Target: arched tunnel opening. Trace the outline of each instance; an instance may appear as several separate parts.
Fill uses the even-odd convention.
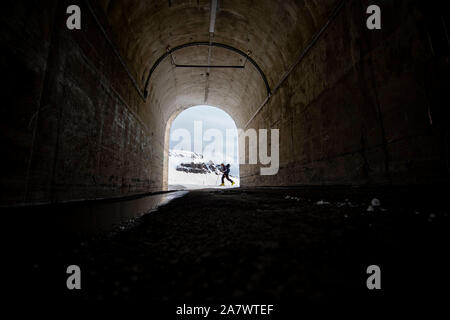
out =
[[[169,146],[164,148],[168,150],[163,174],[168,176],[168,190],[184,190],[223,187],[239,187],[239,179],[238,132],[234,120],[225,112],[217,107],[207,106],[194,106],[179,113],[173,121],[166,125],[170,127],[170,131]],[[228,171],[227,175],[223,174]]]
[[[294,311],[300,302],[361,301],[371,303],[391,302],[399,297],[424,300],[439,297],[450,282],[445,254],[449,241],[448,194],[449,172],[449,15],[442,5],[419,0],[378,1],[356,0],[164,0],[151,1],[99,0],[47,0],[39,1],[7,0],[0,21],[2,86],[1,131],[2,158],[0,204],[3,214],[9,265],[13,288],[23,302],[50,299],[70,302],[125,299],[172,302],[161,309],[164,314],[186,315],[195,310],[205,315],[207,309],[192,309],[183,302],[196,301],[213,309],[216,302],[270,304],[278,315]],[[237,131],[236,158],[208,165],[193,161],[176,164],[193,182],[195,174],[215,173],[214,188],[193,190],[170,180],[171,128],[178,116],[198,106],[217,106],[234,121]],[[239,189],[219,186],[223,175],[227,186],[237,177]],[[203,140],[204,145],[219,140],[210,132]],[[190,137],[192,152],[196,152],[200,140]],[[198,120],[207,115],[202,112],[190,120]]]

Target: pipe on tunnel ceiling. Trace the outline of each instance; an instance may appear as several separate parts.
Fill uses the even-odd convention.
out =
[[[215,29],[216,16],[217,12],[217,0],[210,0],[210,18],[209,37],[208,56],[207,63],[208,65],[206,74],[205,93],[204,100],[204,104],[208,103],[207,102],[209,91],[209,82],[210,68],[212,53],[212,47],[211,45],[213,41]]]
[[[280,80],[274,88],[272,92],[268,94],[264,101],[263,101],[244,127],[245,130],[256,116],[268,102],[275,93],[277,93],[281,86],[288,77],[292,72],[296,66],[300,63],[311,49],[317,42],[318,40],[323,34],[329,26],[332,21],[333,21],[344,6],[347,0],[341,0],[336,6],[333,10],[329,17],[327,21],[318,32],[315,33],[308,44],[295,61],[283,75]]]
[[[215,25],[217,9],[217,0],[211,0],[211,6],[210,23],[209,32],[212,33],[216,32],[215,31]]]
[[[189,47],[196,46],[214,46],[226,49],[237,53],[244,57],[251,62],[254,67],[256,68],[264,82],[266,89],[268,95],[270,95],[271,91],[267,78],[263,71],[255,61],[250,57],[248,53],[247,54],[240,50],[232,46],[220,43],[205,41],[201,42],[194,42],[183,44],[168,50],[161,56],[156,60],[149,72],[144,88],[144,93],[145,97],[148,97],[148,89],[151,77],[154,71],[165,58],[173,53],[178,50]]]

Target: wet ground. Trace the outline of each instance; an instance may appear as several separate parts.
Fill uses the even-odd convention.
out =
[[[350,187],[264,188],[192,191],[154,211],[117,228],[112,232],[89,239],[71,238],[61,234],[57,235],[36,224],[27,229],[26,235],[19,231],[11,242],[20,248],[20,267],[24,267],[25,281],[17,284],[17,288],[24,293],[45,299],[89,300],[132,299],[171,301],[222,301],[272,303],[279,301],[325,301],[355,299],[368,301],[391,300],[408,297],[442,297],[449,283],[449,264],[447,260],[449,239],[449,207],[447,189],[441,186],[427,187],[354,188]],[[73,264],[79,265],[82,271],[82,290],[74,292],[66,289],[66,267]],[[381,290],[368,290],[366,284],[368,265],[378,265],[381,269]],[[381,203],[377,206],[369,207],[375,197]]]

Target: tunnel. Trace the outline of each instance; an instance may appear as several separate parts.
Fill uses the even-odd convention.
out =
[[[2,78],[1,138],[2,156],[0,202],[10,238],[27,276],[23,283],[33,283],[30,295],[56,297],[70,301],[127,298],[185,301],[192,299],[200,301],[270,301],[279,310],[292,308],[291,299],[321,301],[350,297],[372,301],[390,300],[400,293],[418,297],[437,293],[449,282],[442,254],[448,249],[449,115],[449,14],[442,5],[418,0],[279,0],[78,0],[8,1],[1,14]],[[169,136],[171,124],[182,111],[196,105],[210,105],[226,111],[242,131],[278,130],[277,141],[269,139],[268,150],[276,143],[279,162],[274,174],[261,174],[268,163],[240,162],[240,187],[230,190],[168,191]],[[79,265],[83,275],[81,291],[65,289],[67,265]],[[368,266],[378,265],[383,275],[383,290],[370,290],[366,285]],[[380,25],[371,26],[372,19],[379,19]]]

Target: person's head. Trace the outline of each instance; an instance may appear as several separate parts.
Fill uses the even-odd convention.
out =
[[[230,166],[230,164],[227,164],[226,167],[229,168]]]
[[[224,168],[226,166],[222,163],[221,162],[221,167]]]

